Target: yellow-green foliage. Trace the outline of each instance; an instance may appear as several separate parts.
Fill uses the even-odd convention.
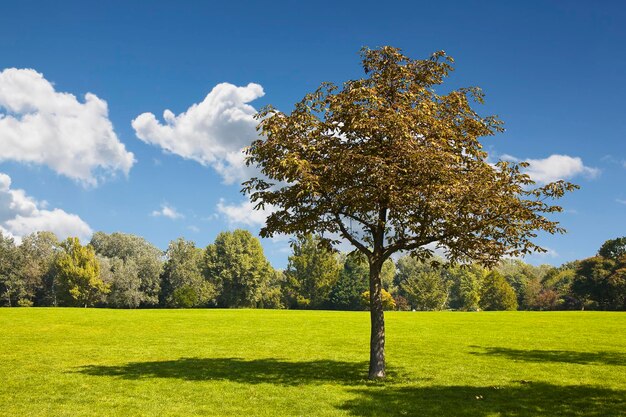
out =
[[[109,286],[100,279],[100,267],[96,257],[94,249],[90,245],[82,246],[78,238],[69,238],[61,244],[63,251],[56,260],[55,266],[57,272],[58,282],[59,298],[70,305],[89,306],[101,300],[103,296],[109,292]]]
[[[385,310],[394,310],[396,307],[396,303],[392,296],[389,292],[382,288],[381,293],[383,308]],[[370,292],[369,290],[362,293],[361,297],[363,305],[368,309],[370,305]]]
[[[518,306],[515,292],[511,286],[500,273],[494,270],[487,274],[483,280],[480,297],[480,305],[483,310],[516,310]]]

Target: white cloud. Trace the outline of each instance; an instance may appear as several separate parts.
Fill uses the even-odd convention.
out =
[[[256,129],[257,121],[253,118],[257,110],[248,103],[264,95],[263,89],[260,85],[251,83],[244,87],[240,87],[227,83],[222,83],[215,86],[202,102],[192,105],[184,112],[178,115],[167,109],[163,114],[164,123],[159,122],[153,113],[143,113],[131,122],[138,138],[147,143],[159,146],[166,151],[214,168],[223,177],[224,182],[228,184],[248,178],[253,169],[245,166],[242,149],[250,144],[257,136]]]
[[[543,159],[527,159],[523,161],[531,164],[525,171],[535,182],[544,184],[558,180],[568,180],[577,176],[582,175],[589,178],[596,178],[600,173],[600,169],[589,167],[584,165],[581,157],[573,157],[566,155],[555,154]],[[520,159],[505,154],[501,156],[501,160],[520,162]]]
[[[620,198],[616,199],[616,203],[617,201],[618,203],[626,205],[626,199],[618,199]]]
[[[534,252],[531,254],[524,256],[514,257],[511,259],[519,259],[528,262],[545,262],[551,259],[556,259],[561,255],[557,251],[551,248],[543,246],[544,249],[546,249],[546,252]]]
[[[80,217],[57,208],[50,210],[45,209],[43,204],[26,195],[22,189],[11,189],[11,178],[4,173],[0,173],[0,231],[13,237],[19,241],[21,237],[37,231],[52,231],[61,239],[71,236],[76,236],[85,242],[94,231]]]
[[[546,252],[538,252],[532,255],[541,258],[556,258],[560,256],[558,252],[557,251],[553,249],[548,247],[544,247],[545,250],[546,248]]]
[[[134,157],[119,140],[108,117],[108,107],[105,101],[90,93],[86,93],[84,103],[79,102],[74,95],[55,91],[54,86],[39,73],[31,69],[8,68],[0,72],[0,160],[5,160],[46,165],[58,173],[88,185],[94,186],[105,177],[120,171],[127,175],[134,162]]]
[[[200,230],[197,226],[193,225],[191,225],[187,227],[187,229],[194,233],[199,233],[200,231]]]
[[[175,208],[170,206],[166,204],[162,204],[160,210],[156,210],[151,213],[151,216],[158,217],[162,216],[165,217],[175,220],[176,219],[182,218],[184,217],[181,213],[177,212]]]
[[[230,226],[243,225],[253,227],[260,227],[264,225],[267,218],[273,211],[272,207],[266,206],[266,208],[262,210],[255,210],[254,207],[256,205],[248,200],[244,201],[239,204],[228,204],[221,198],[217,205],[217,211],[225,217]]]

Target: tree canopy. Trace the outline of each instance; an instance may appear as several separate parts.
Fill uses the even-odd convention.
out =
[[[339,278],[340,266],[336,253],[321,244],[321,239],[317,236],[308,234],[292,242],[293,254],[289,256],[287,268],[285,274],[287,285],[293,292],[293,302],[298,306],[306,308],[318,308],[323,306],[327,301],[331,290]]]
[[[215,285],[207,280],[203,273],[204,265],[203,257],[205,251],[196,247],[194,242],[181,238],[171,241],[166,252],[166,261],[163,268],[162,279],[161,304],[168,307],[183,308],[207,306],[216,297]]]
[[[500,273],[494,270],[486,275],[483,281],[482,290],[480,296],[480,305],[483,310],[516,310],[518,305],[515,291]]]
[[[626,255],[626,237],[621,237],[619,238],[611,239],[604,242],[597,254],[602,257],[616,260],[617,259],[625,255]]]
[[[158,304],[160,287],[160,275],[162,271],[162,251],[145,240],[138,236],[116,232],[111,234],[107,234],[103,232],[95,232],[90,243],[98,255],[108,258],[120,260],[109,263],[108,268],[113,268],[109,273],[115,280],[110,297],[129,307],[135,307],[139,305],[154,306]]]
[[[254,178],[247,182],[244,189],[260,207],[270,205],[275,208],[261,232],[262,237],[280,233],[338,233],[367,255],[386,258],[398,250],[406,250],[425,257],[432,249],[424,246],[435,242],[446,250],[450,260],[478,260],[493,266],[504,254],[515,256],[542,249],[532,241],[538,229],[552,233],[563,231],[556,222],[546,218],[545,214],[560,211],[560,207],[547,204],[544,197],[559,197],[576,186],[562,181],[534,188],[532,179],[522,171],[526,164],[498,161],[494,168],[478,139],[502,131],[502,123],[494,116],[482,117],[472,109],[471,102],[483,103],[483,93],[476,87],[458,89],[444,95],[436,94],[433,87],[442,83],[452,69],[453,60],[441,51],[426,60],[411,60],[394,47],[384,47],[379,49],[362,51],[362,62],[367,78],[348,81],[341,88],[328,82],[298,103],[289,115],[269,106],[259,113],[259,130],[264,139],[257,140],[248,149],[249,163],[258,166],[268,179]]]
[[[57,289],[59,293],[59,298],[64,298],[70,303],[80,306],[90,306],[101,300],[110,290],[108,285],[101,280],[100,273],[100,265],[97,259],[93,246],[82,246],[78,238],[69,238],[61,243],[63,251],[58,257],[55,265],[58,275],[59,285]]]
[[[224,307],[254,307],[261,306],[267,301],[273,304],[272,295],[272,282],[276,275],[272,267],[265,257],[260,241],[246,230],[238,229],[231,232],[223,232],[218,235],[214,243],[207,246],[205,256],[205,262],[209,279],[214,282],[219,294],[217,298],[218,305]]]

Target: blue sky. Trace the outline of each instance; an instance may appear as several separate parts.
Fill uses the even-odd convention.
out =
[[[396,45],[412,58],[425,58],[435,50],[444,50],[456,60],[456,70],[446,83],[450,88],[477,85],[486,92],[486,104],[478,109],[482,114],[498,114],[505,123],[506,132],[483,142],[493,156],[532,161],[537,180],[561,176],[581,185],[581,189],[560,201],[567,211],[558,217],[569,234],[539,237],[538,242],[551,249],[548,255],[529,257],[530,262],[556,264],[593,255],[603,241],[626,234],[626,83],[626,5],[622,2],[531,1],[421,2],[229,2],[225,3],[112,1],[102,2],[3,2],[0,22],[0,168],[0,228],[16,236],[43,227],[87,237],[90,231],[121,231],[140,235],[162,248],[181,235],[205,247],[220,231],[242,226],[256,233],[261,217],[247,212],[237,176],[244,175],[232,153],[250,135],[250,113],[269,102],[284,111],[323,81],[339,82],[362,76],[358,53],[362,46]],[[285,267],[289,247],[283,239],[263,241],[268,258],[277,267]],[[162,114],[167,108],[178,117],[166,122]],[[213,117],[215,122],[209,125],[202,121]],[[80,146],[93,143],[89,151]]]

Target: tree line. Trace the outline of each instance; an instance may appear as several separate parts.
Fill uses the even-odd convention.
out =
[[[117,308],[191,308],[196,307],[364,310],[369,308],[369,266],[367,258],[359,252],[337,253],[329,249],[318,235],[306,235],[292,241],[292,250],[286,270],[275,270],[265,257],[259,240],[246,230],[220,233],[213,243],[204,248],[197,247],[194,242],[180,238],[172,241],[164,252],[140,237],[128,234],[96,232],[86,246],[74,237],[60,242],[52,232],[38,232],[25,237],[19,245],[12,239],[0,234],[0,306],[91,306]],[[408,255],[384,263],[381,272],[383,303],[386,310],[458,310],[467,311],[490,310],[626,310],[626,237],[606,241],[595,256],[554,267],[549,265],[534,266],[517,259],[504,260],[490,271],[476,264],[450,265],[435,256],[423,262]]]

